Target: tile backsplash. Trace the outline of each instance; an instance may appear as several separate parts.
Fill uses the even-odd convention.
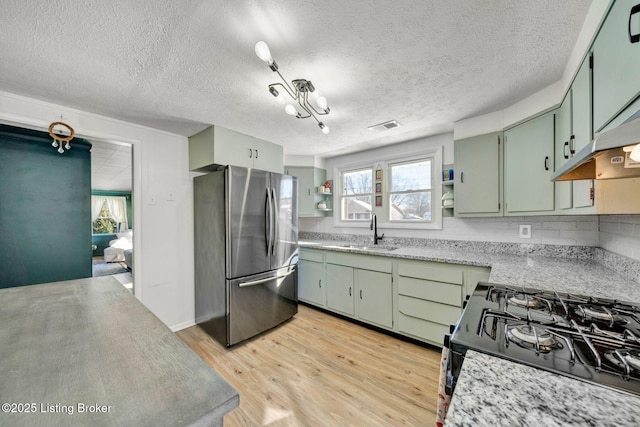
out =
[[[593,246],[598,246],[598,216],[594,215],[587,216],[555,216],[521,217],[469,218],[461,218],[447,217],[443,218],[443,230],[390,229],[379,225],[379,232],[391,237],[407,237],[454,240],[484,241],[535,244],[543,244]],[[301,218],[299,222],[301,231],[341,234],[360,234],[367,235],[371,234],[367,222],[367,227],[334,227],[332,218]],[[519,228],[521,224],[531,225],[531,238],[519,238]]]
[[[640,261],[640,215],[587,215],[583,216],[541,216],[478,218],[463,218],[447,217],[443,218],[443,230],[389,229],[379,225],[379,232],[391,237],[405,237],[431,239],[458,240],[557,245],[568,245],[600,247],[608,251]],[[369,236],[371,233],[368,227],[334,227],[332,218],[300,218],[299,225],[301,231],[340,234],[356,234]],[[531,239],[519,238],[519,225],[531,225]]]
[[[599,218],[599,246],[604,249],[633,259],[640,260],[640,215],[601,215]]]

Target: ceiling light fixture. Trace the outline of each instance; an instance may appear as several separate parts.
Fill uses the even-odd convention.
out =
[[[48,133],[53,139],[52,146],[59,149],[57,150],[60,154],[64,153],[63,143],[65,143],[64,147],[67,151],[71,148],[70,141],[74,138],[75,132],[73,128],[65,123],[61,121],[51,123],[48,129]],[[68,133],[68,135],[64,134]],[[61,118],[62,121],[62,115]]]
[[[282,99],[281,94],[276,87],[279,87],[290,96],[292,100],[296,102],[297,106],[291,103],[286,104],[285,109],[286,113],[297,118],[306,118],[313,117],[324,134],[329,134],[329,127],[319,120],[317,116],[327,115],[330,111],[326,98],[323,96],[318,96],[315,100],[318,110],[313,106],[309,99],[309,94],[314,92],[315,88],[310,80],[302,79],[292,80],[290,86],[279,71],[278,66],[272,57],[269,48],[265,42],[259,41],[255,46],[255,54],[268,65],[270,69],[278,74],[284,84],[280,83],[274,83],[269,85],[269,92],[275,97],[280,100]]]

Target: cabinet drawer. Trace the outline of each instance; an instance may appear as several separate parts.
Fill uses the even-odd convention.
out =
[[[461,307],[462,301],[462,286],[455,284],[436,282],[429,280],[422,280],[410,277],[399,276],[398,290],[399,294],[411,297],[419,298],[423,300],[429,300],[453,306]]]
[[[304,250],[300,250],[299,253],[299,257],[300,259],[310,261],[322,263],[324,261],[323,257],[323,253],[319,252]]]
[[[424,279],[461,285],[463,284],[463,274],[462,270],[435,267],[431,266],[425,266],[410,264],[405,264],[399,263],[399,275],[402,276]]]
[[[435,343],[442,345],[445,334],[449,333],[449,326],[447,326],[417,318],[405,315],[399,312],[398,325],[399,332],[409,334],[426,340]]]
[[[390,258],[379,256],[371,256],[327,251],[326,256],[326,262],[329,264],[333,264],[352,267],[366,270],[377,271],[385,273],[392,273],[392,262]]]
[[[398,303],[398,309],[401,314],[437,323],[448,326],[457,322],[462,312],[462,308],[439,303],[400,295]]]

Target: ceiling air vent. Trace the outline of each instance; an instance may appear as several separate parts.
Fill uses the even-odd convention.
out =
[[[391,120],[386,122],[371,126],[368,127],[368,129],[373,131],[378,132],[402,126],[395,120]]]

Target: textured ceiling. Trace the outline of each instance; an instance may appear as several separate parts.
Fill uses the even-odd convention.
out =
[[[92,141],[91,158],[91,189],[96,190],[123,191],[132,191],[132,148],[130,144],[119,144],[96,141]]]
[[[211,123],[284,145],[286,154],[330,156],[450,131],[455,121],[504,108],[560,79],[592,0],[509,0],[455,1],[445,0],[393,1],[281,0],[259,1],[184,0],[43,1],[3,0],[0,4],[0,90],[130,121],[188,136]],[[285,79],[308,78],[328,100],[332,113],[323,119],[332,132],[323,135],[312,119],[301,120],[285,115],[282,106],[267,92],[267,85],[279,80],[254,54],[254,44],[259,40],[267,41]],[[366,127],[393,119],[399,120],[403,127],[379,133],[370,132]]]

